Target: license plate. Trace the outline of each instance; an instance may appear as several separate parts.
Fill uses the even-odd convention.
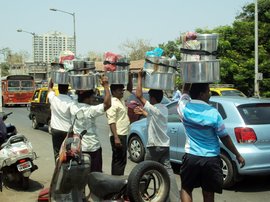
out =
[[[32,165],[30,161],[26,161],[26,162],[19,164],[17,166],[19,172],[26,170],[32,167]]]

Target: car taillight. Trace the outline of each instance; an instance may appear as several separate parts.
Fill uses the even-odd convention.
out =
[[[242,127],[236,127],[238,128],[234,128],[235,135],[238,143],[253,143],[257,141],[257,137],[256,134],[252,128]]]

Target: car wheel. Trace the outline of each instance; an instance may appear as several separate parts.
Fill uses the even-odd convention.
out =
[[[128,151],[130,156],[130,160],[136,163],[138,163],[144,160],[145,153],[145,149],[143,144],[140,138],[136,135],[132,137],[131,138],[128,145]]]
[[[50,135],[52,132],[51,124],[51,120],[49,120],[48,123],[48,131]]]
[[[225,154],[221,153],[222,166],[223,178],[223,188],[229,188],[235,184],[235,177],[234,177],[236,173],[234,172],[236,172],[231,161]]]
[[[32,128],[34,129],[38,129],[39,128],[39,124],[38,124],[35,116],[32,116]]]

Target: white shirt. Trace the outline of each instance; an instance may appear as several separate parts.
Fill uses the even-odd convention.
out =
[[[148,134],[148,138],[147,147],[156,146],[169,147],[170,145],[170,139],[167,135],[167,129],[168,115],[168,111],[167,107],[162,104],[159,103],[154,105],[151,105],[149,101],[146,101],[144,108],[147,112],[148,113],[147,118]]]
[[[56,96],[54,91],[50,91],[48,94],[48,98],[51,105],[50,107],[51,109],[51,126],[54,130],[55,129],[63,131],[67,131],[70,129],[71,125],[71,121],[70,106],[72,102],[72,98],[70,96],[62,94],[60,94],[57,96]]]
[[[76,119],[75,118],[76,113],[81,109],[84,113],[84,118],[75,120],[75,123],[73,129],[74,133],[80,134],[83,130],[87,130],[87,132],[82,138],[82,151],[91,152],[98,150],[101,146],[100,142],[96,133],[96,117],[100,116],[104,114],[104,105],[103,103],[95,106],[82,103],[75,102],[71,105],[70,109],[72,116],[72,120]]]

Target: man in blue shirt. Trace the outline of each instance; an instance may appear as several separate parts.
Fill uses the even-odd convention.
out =
[[[181,167],[180,173],[182,186],[181,191],[181,202],[192,202],[192,190],[197,187],[202,187],[202,190],[204,201],[210,202],[214,201],[214,192],[222,193],[223,175],[221,165],[219,140],[235,155],[237,160],[241,166],[245,166],[245,160],[239,153],[233,143],[225,128],[222,117],[216,109],[208,104],[210,96],[209,83],[196,83],[192,84],[184,84],[183,89],[183,94],[178,103],[178,112],[185,128],[186,134],[185,154],[183,158],[183,164]]]

